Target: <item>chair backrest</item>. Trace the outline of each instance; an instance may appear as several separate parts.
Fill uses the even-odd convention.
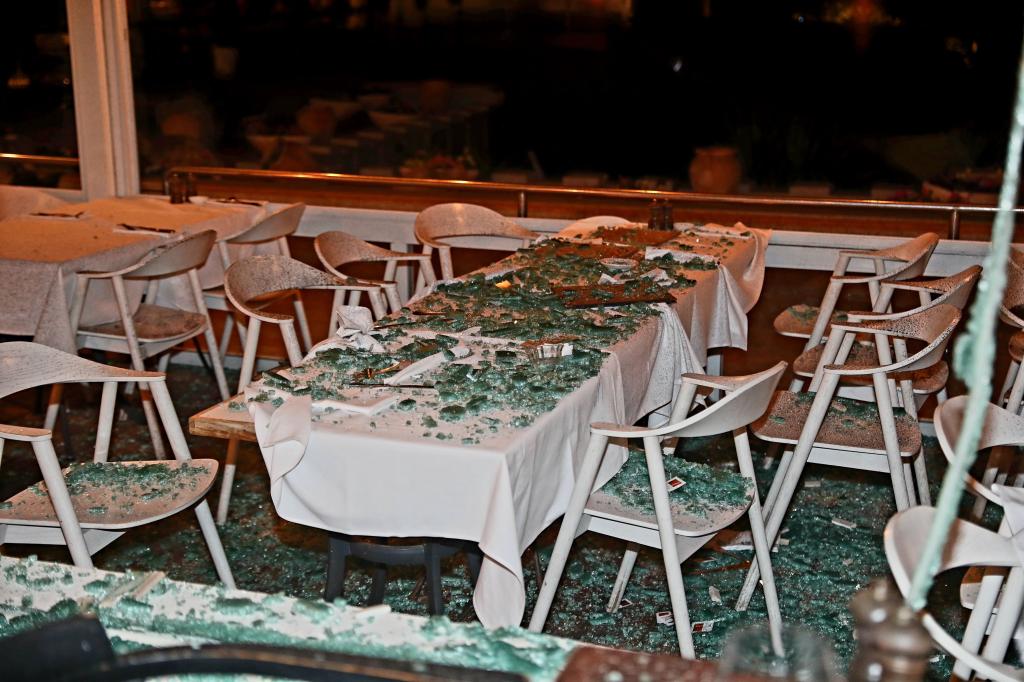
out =
[[[729,377],[731,383],[743,383],[707,409],[676,423],[665,425],[650,433],[659,436],[697,437],[714,435],[730,432],[748,425],[763,415],[769,404],[779,381],[787,366],[787,362],[781,361],[769,369],[743,377]]]
[[[218,235],[212,229],[184,236],[175,241],[158,246],[141,259],[142,265],[124,276],[128,278],[160,278],[182,273],[195,268],[200,268],[205,264]]]
[[[306,206],[302,203],[293,204],[274,213],[254,225],[242,233],[226,241],[235,244],[250,244],[267,242],[291,235],[297,230]]]
[[[382,260],[392,253],[387,250],[376,246],[343,231],[330,231],[318,235],[314,241],[314,248],[320,260],[325,266],[332,269],[348,263]]]
[[[558,232],[555,236],[567,238],[574,238],[585,237],[600,227],[628,224],[630,221],[624,218],[616,216],[605,216],[593,216],[576,221],[568,225]]]
[[[1024,418],[992,403],[987,405],[982,431],[977,446],[978,451],[998,446],[1017,446],[1024,445]],[[959,437],[968,396],[962,395],[950,399],[937,406],[934,413],[934,422],[937,438],[944,456],[951,462],[955,456],[955,446]],[[991,502],[1003,506],[1000,497],[989,487],[967,474],[965,483],[973,491]]]
[[[951,305],[943,303],[905,316],[891,315],[873,315],[858,324],[857,333],[870,333],[874,329],[902,339],[916,339],[927,344],[923,349],[901,361],[897,361],[880,369],[885,372],[909,371],[931,367],[939,361],[961,318],[961,311]],[[825,371],[854,375],[859,374],[873,374],[879,372],[880,368],[858,368],[855,364],[849,367],[838,364],[824,366]],[[841,324],[834,327],[849,333]]]
[[[536,238],[536,234],[513,221],[488,208],[471,204],[449,203],[432,206],[422,211],[417,215],[414,228],[417,239],[422,243],[428,245],[437,245],[438,240],[450,237],[469,236],[482,236],[505,237],[526,240]]]
[[[225,292],[230,301],[240,310],[250,316],[276,321],[290,320],[292,316],[262,311],[258,311],[250,306],[249,302],[268,294],[294,289],[327,288],[344,284],[344,282],[333,275],[288,257],[279,255],[258,255],[238,260],[229,267],[225,275]]]
[[[936,515],[936,509],[926,506],[916,506],[897,513],[887,523],[884,533],[884,548],[890,568],[897,585],[904,596],[909,594],[913,575],[921,558],[927,536]],[[978,566],[1012,567],[1021,565],[1011,539],[957,518],[950,529],[947,544],[940,560],[939,572],[961,567]],[[990,679],[1006,682],[1019,682],[1022,678],[1022,671],[982,657],[967,650],[937,622],[929,612],[921,611],[922,623],[937,644],[957,659]]]
[[[19,341],[0,344],[0,398],[34,387],[58,383],[83,382],[104,382],[113,381],[122,382],[159,379],[164,375],[157,372],[140,372],[101,364],[40,344]]]
[[[947,277],[927,281],[915,282],[905,281],[904,285],[912,285],[916,288],[934,294],[939,294],[929,303],[920,307],[925,308],[944,303],[951,305],[962,311],[966,304],[982,272],[981,266],[973,265],[958,273]]]
[[[888,260],[910,263],[918,262],[923,256],[927,260],[939,241],[938,234],[928,232],[893,247],[866,252],[866,256]]]

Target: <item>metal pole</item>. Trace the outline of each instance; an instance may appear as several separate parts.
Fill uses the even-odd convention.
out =
[[[517,217],[523,218],[527,217],[528,211],[528,203],[527,194],[525,190],[518,191],[518,200]]]
[[[958,208],[953,208],[950,215],[949,235],[949,239],[958,241],[960,233],[960,212]]]

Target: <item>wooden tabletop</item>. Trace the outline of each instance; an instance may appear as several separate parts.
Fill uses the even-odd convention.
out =
[[[557,682],[589,682],[593,680],[615,680],[622,682],[762,682],[767,678],[746,675],[723,678],[718,677],[718,664],[713,661],[683,659],[677,656],[649,654],[609,648],[589,646],[582,646],[573,651],[566,666],[557,678]]]
[[[237,395],[226,401],[220,402],[193,415],[189,419],[189,432],[193,435],[225,439],[237,439],[256,443],[254,424],[247,409],[236,410],[229,407],[230,402],[245,404],[245,395]]]

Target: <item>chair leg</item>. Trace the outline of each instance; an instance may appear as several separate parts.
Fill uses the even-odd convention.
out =
[[[61,404],[63,393],[63,384],[58,383],[52,385],[49,400],[45,414],[43,428],[52,431],[56,423],[61,408]]]
[[[231,397],[228,387],[223,364],[223,357],[219,351],[214,333],[212,328],[209,324],[204,331],[204,337],[207,343],[208,350],[215,380],[222,400],[226,400]],[[197,345],[197,352],[199,351],[198,342]]]
[[[562,521],[529,625],[531,631],[540,632],[544,626],[581,518],[590,495],[608,442],[608,437],[600,434],[592,434],[573,489],[568,506]]]
[[[50,440],[41,440],[32,442],[32,447],[48,490],[50,501],[53,506],[75,567],[92,570],[93,566],[89,552],[67,488],[59,462]]]
[[[668,496],[660,442],[657,437],[645,437],[644,442],[645,455],[659,532],[659,537],[666,573],[676,632],[679,643],[681,656],[690,659],[695,658],[691,629],[674,528]]]
[[[149,383],[150,392],[153,396],[167,435],[174,456],[179,461],[189,461],[191,457],[185,437],[179,422],[165,382],[161,380]],[[207,501],[203,499],[195,508],[197,519],[220,580],[229,588],[235,588],[234,579]]]
[[[239,444],[238,439],[230,439],[228,445],[222,478],[217,510],[217,524],[222,525],[226,522],[237,464],[237,455]]]
[[[1018,370],[1007,399],[1005,407],[1007,410],[1015,414],[1019,414],[1022,402],[1024,399],[1024,371]]]
[[[482,553],[476,544],[472,542],[471,546],[467,546],[465,550],[469,574],[473,586],[475,587],[479,578],[482,562]]]
[[[221,333],[221,336],[218,347],[219,353],[222,359],[227,357],[231,333],[233,330],[235,325],[234,314],[232,311],[227,311],[225,317],[224,327]]]
[[[839,380],[836,374],[824,374],[793,453],[792,460],[785,473],[784,479],[781,483],[774,503],[765,523],[767,543],[771,547],[776,540],[813,446],[815,438],[826,415]],[[760,571],[756,563],[752,561],[735,607],[739,611],[746,610],[760,577]]]
[[[741,474],[753,483],[753,498],[748,513],[757,564],[760,570],[773,648],[778,655],[783,655],[782,632],[783,624],[771,560],[771,546],[768,541],[756,485],[756,476],[754,472],[746,427],[734,431],[734,439],[739,467]]]
[[[777,499],[781,487],[785,479],[793,458],[793,450],[787,446],[783,452],[782,456],[775,475],[773,479],[762,506],[762,510],[765,515],[770,513]]]
[[[426,572],[426,584],[428,589],[429,611],[431,615],[444,615],[443,595],[441,575],[441,557],[438,544],[433,542],[426,542],[424,549],[424,564]]]
[[[898,512],[909,508],[911,499],[908,495],[907,481],[904,480],[903,463],[899,447],[894,416],[891,403],[888,382],[884,373],[878,373],[872,375],[876,403],[889,463],[889,471]]]
[[[1010,569],[1003,592],[1000,610],[996,617],[992,630],[985,644],[982,654],[983,658],[991,660],[1000,661],[1004,659],[1021,614],[1021,607],[1024,602],[1024,570],[1019,567],[1015,567]]]
[[[347,536],[337,533],[330,533],[328,539],[328,558],[326,584],[324,594],[324,599],[329,602],[344,595],[344,586],[347,573],[347,562],[351,554],[351,546]]]
[[[195,511],[196,516],[219,577],[224,586],[230,589],[234,589],[236,585],[220,538],[208,502],[204,499],[196,506]]]
[[[923,447],[920,452],[918,452],[913,461],[914,476],[916,480],[918,492],[918,503],[922,505],[931,506],[930,490]]]
[[[1005,568],[990,567],[985,570],[974,606],[971,612],[961,643],[967,651],[976,654],[980,651],[983,640],[1000,592],[1008,572]],[[958,661],[954,664],[953,677],[960,680],[970,680],[971,669],[964,663]]]
[[[400,296],[397,285],[393,284],[388,284],[384,286],[384,293],[388,301],[390,312],[396,312],[401,309],[402,305]]]
[[[627,547],[623,555],[615,583],[608,603],[605,610],[610,613],[615,613],[618,609],[623,597],[635,563],[638,553],[636,546],[630,543]]]
[[[384,565],[378,565],[374,567],[371,588],[368,605],[376,605],[382,603],[385,595],[387,580],[387,567]]]
[[[297,323],[298,321],[299,330],[302,340],[304,352],[308,352],[313,345],[310,331],[301,295],[300,293],[296,293],[296,297],[293,303]]]
[[[1007,377],[997,397],[1000,405],[1006,397],[1006,409],[1015,414],[1020,409],[1021,397],[1021,385],[1024,384],[1024,378],[1020,369],[1021,367],[1017,360],[1010,360],[1010,369],[1007,373]],[[1017,392],[1016,401],[1011,399],[1016,388]]]

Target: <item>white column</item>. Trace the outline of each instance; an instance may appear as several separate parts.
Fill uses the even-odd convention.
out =
[[[134,194],[139,193],[139,172],[126,8],[123,0],[66,0],[67,7],[77,134],[83,192],[87,198]]]

